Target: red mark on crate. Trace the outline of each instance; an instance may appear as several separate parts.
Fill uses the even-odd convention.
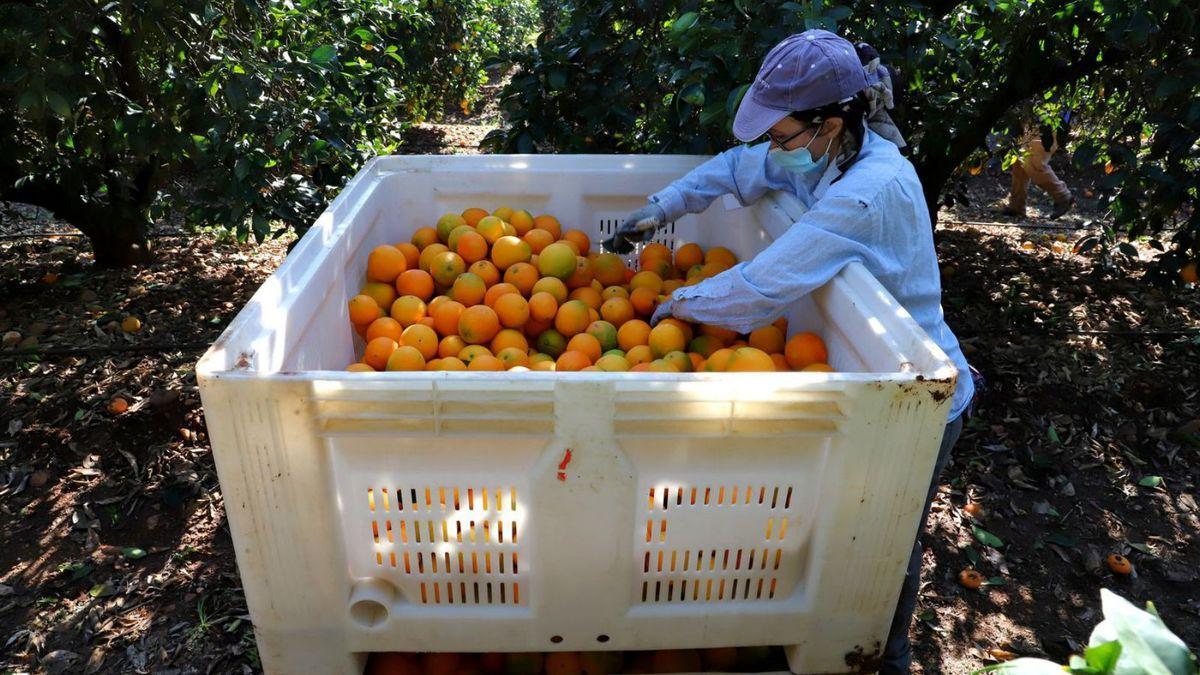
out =
[[[566,475],[565,471],[572,458],[572,450],[568,448],[565,452],[562,460],[558,466],[557,478],[561,481],[566,481]]]

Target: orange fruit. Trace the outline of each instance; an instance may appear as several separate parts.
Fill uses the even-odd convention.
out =
[[[756,329],[750,333],[748,342],[750,346],[757,348],[769,354],[783,352],[785,344],[785,337],[782,331],[772,325]]]
[[[626,359],[632,368],[640,364],[648,364],[655,358],[649,346],[643,344],[634,346],[626,351]]]
[[[690,342],[693,338],[694,334],[691,324],[685,321],[673,317],[669,317],[661,321],[660,323],[672,324],[678,327],[684,334],[686,342]]]
[[[548,276],[566,280],[575,274],[578,263],[577,256],[571,247],[562,242],[556,242],[544,248],[538,255],[537,266],[538,270],[542,276]]]
[[[741,347],[736,349],[727,366],[728,372],[775,372],[775,364],[768,353],[753,347]]]
[[[418,269],[409,269],[399,275],[395,282],[395,290],[401,295],[408,295],[415,296],[427,301],[433,296],[434,288],[434,280],[428,272]],[[390,301],[387,306],[391,305]]]
[[[399,274],[407,269],[407,260],[401,251],[390,245],[381,245],[372,250],[368,255],[367,272],[367,278],[372,281],[392,283]]]
[[[365,363],[355,363],[348,366],[345,370],[348,372],[375,372],[375,369],[369,365]]]
[[[443,358],[457,355],[467,346],[466,342],[458,335],[447,335],[440,340],[438,347],[438,356]]]
[[[449,251],[448,247],[440,243],[434,243],[424,248],[421,252],[418,262],[419,268],[426,271],[430,271],[434,258],[441,254]]]
[[[532,253],[537,254],[550,244],[554,243],[555,239],[551,233],[542,229],[531,229],[522,236],[522,239],[530,245]]]
[[[426,363],[424,356],[418,348],[410,345],[404,345],[395,349],[386,361],[386,370],[391,371],[417,371],[425,369]]]
[[[128,410],[129,406],[128,401],[124,398],[120,396],[113,396],[108,402],[106,407],[110,413],[117,414],[123,414]]]
[[[356,324],[352,323],[352,328],[355,333],[356,334],[365,341],[366,337],[366,329],[369,324]]]
[[[362,294],[353,297],[349,302],[349,316],[352,323],[363,325],[369,324],[380,316],[380,311],[379,306],[371,296]]]
[[[544,667],[544,671],[545,675],[583,675],[583,671],[579,654],[574,652],[559,652],[555,653],[550,653],[545,656]]]
[[[436,358],[426,362],[425,367],[425,371],[436,371],[441,370],[441,358]]]
[[[590,286],[573,289],[569,295],[569,299],[582,301],[592,309],[599,310],[602,306],[603,302],[600,293]]]
[[[384,370],[387,364],[388,359],[391,355],[399,346],[395,340],[387,337],[379,337],[368,342],[364,351],[363,361],[376,370]]]
[[[552,320],[557,312],[558,306],[558,302],[550,293],[542,291],[534,293],[528,301],[529,313],[531,317],[537,320],[544,321]]]
[[[646,261],[653,259],[665,259],[670,260],[672,256],[669,248],[662,244],[657,242],[650,242],[643,248],[639,254],[639,267],[645,267]]]
[[[492,215],[499,218],[503,221],[508,222],[513,215],[514,211],[511,207],[503,206],[493,211]]]
[[[634,308],[630,300],[620,297],[613,297],[604,302],[600,308],[601,316],[607,321],[619,327],[634,318],[635,312]]]
[[[725,372],[728,368],[730,361],[734,358],[735,354],[734,349],[722,348],[712,353],[705,361],[704,370],[707,372]]]
[[[651,372],[665,372],[676,373],[680,372],[675,365],[662,359],[657,359],[650,362],[648,370]]]
[[[638,319],[633,319],[624,323],[618,328],[617,339],[619,348],[628,352],[634,347],[640,345],[648,345],[651,332],[651,328],[648,323]]]
[[[529,367],[529,359],[527,350],[516,347],[506,347],[496,353],[496,357],[502,361],[505,365],[506,369],[510,369],[517,366]]]
[[[417,269],[419,262],[419,258],[420,250],[412,243],[404,242],[393,245],[404,254],[406,261],[406,269]]]
[[[704,259],[705,264],[715,264],[722,265],[727,269],[736,265],[738,261],[735,255],[727,248],[718,246],[710,248],[705,254]]]
[[[370,296],[376,303],[380,307],[389,307],[391,303],[395,299],[397,294],[395,289],[390,284],[379,282],[367,282],[360,291],[361,294]]]
[[[629,373],[630,372],[650,372],[651,361],[644,361],[631,366]],[[635,664],[630,672],[641,673],[649,672],[648,666],[643,667],[639,667]]]
[[[670,256],[662,257],[653,257],[646,259],[639,271],[653,273],[661,279],[666,279],[670,277],[674,271]]]
[[[422,324],[414,324],[404,329],[401,340],[403,345],[416,348],[425,360],[434,358],[438,354],[439,340],[437,334],[434,329]]]
[[[600,357],[594,364],[600,369],[609,372],[622,372],[630,370],[630,365],[626,358],[615,353],[613,354],[606,354]]]
[[[502,236],[492,246],[491,260],[501,270],[506,270],[514,264],[528,262],[532,256],[532,249],[528,243],[514,236]]]
[[[547,329],[538,335],[536,342],[536,347],[539,352],[549,355],[551,357],[556,358],[565,351],[566,341],[565,337],[555,329]]]
[[[671,279],[663,281],[662,294],[665,295],[670,295],[674,293],[674,291],[680,288],[684,285],[684,282],[678,279]]]
[[[553,328],[553,318],[546,321],[532,318],[527,322],[523,328],[523,332],[530,338],[535,339],[543,332]]]
[[[476,275],[483,279],[485,283],[489,287],[499,282],[501,277],[500,272],[490,260],[481,260],[472,264],[467,271]]]
[[[673,366],[678,372],[689,372],[693,370],[693,363],[691,358],[685,353],[681,351],[672,351],[662,357],[662,360]]]
[[[828,353],[824,341],[815,333],[798,333],[788,340],[785,346],[784,353],[787,360],[792,369],[799,370],[814,363],[828,363]]]
[[[603,289],[601,293],[602,299],[606,301],[615,298],[629,299],[629,292],[624,286],[610,286]]]
[[[422,675],[423,670],[419,662],[409,654],[393,652],[381,652],[371,654],[363,675]]]
[[[781,353],[771,353],[770,356],[774,364],[776,372],[786,372],[790,370],[790,367],[786,360],[786,357]]]
[[[535,282],[531,289],[531,293],[546,292],[553,296],[557,303],[561,304],[565,302],[569,299],[569,290],[563,281],[554,277],[542,277]]]
[[[553,216],[546,214],[533,217],[533,228],[540,229],[547,231],[553,236],[554,240],[559,240],[562,234],[562,229],[558,220]]]
[[[468,307],[483,302],[485,295],[488,290],[482,278],[472,273],[464,272],[456,277],[449,292],[450,297]]]
[[[453,300],[449,300],[440,304],[433,314],[434,323],[434,327],[442,336],[457,335],[459,327],[459,320],[465,309],[463,304]]]
[[[523,294],[527,295],[531,292],[539,277],[538,269],[529,263],[521,262],[511,265],[504,273],[503,280],[513,285]]]
[[[711,336],[718,340],[722,346],[730,345],[737,338],[738,334],[734,331],[714,325],[705,324],[700,327],[700,332],[702,335]]]
[[[594,275],[596,279],[606,286],[618,285],[624,283],[624,276],[626,268],[624,261],[620,256],[612,253],[602,253],[596,257],[594,264]]]
[[[465,223],[469,226],[473,228],[478,224],[479,220],[489,215],[487,211],[481,208],[476,207],[472,207],[463,211],[461,215]]]
[[[488,243],[483,236],[474,230],[470,230],[457,237],[457,241],[452,243],[452,247],[467,264],[472,264],[487,257],[488,255]]]
[[[506,328],[499,331],[492,340],[489,346],[490,351],[494,354],[498,354],[501,351],[508,348],[515,348],[527,351],[529,347],[527,339],[521,331]]]
[[[439,369],[445,371],[461,371],[466,370],[467,366],[462,360],[454,356],[440,358]]]
[[[694,243],[689,243],[680,247],[675,253],[674,263],[675,269],[681,273],[684,273],[692,267],[703,263],[704,259],[704,254],[700,246]]]
[[[565,240],[574,242],[578,247],[581,253],[586,255],[591,247],[591,241],[587,234],[577,229],[573,229],[565,232],[561,238]]]
[[[1106,563],[1109,569],[1114,573],[1120,575],[1128,575],[1132,573],[1133,567],[1130,561],[1125,556],[1118,554],[1111,554],[1106,559]]]
[[[655,296],[659,295],[662,289],[663,281],[659,275],[653,272],[647,271],[643,271],[635,274],[630,283],[631,293],[640,288],[647,288],[651,290]]]
[[[1198,274],[1197,263],[1194,261],[1184,265],[1179,272],[1181,281],[1185,284],[1195,284],[1200,277]]]
[[[528,301],[517,292],[503,294],[497,298],[493,307],[499,318],[502,325],[508,328],[520,328],[527,322],[530,316],[530,307]]]
[[[389,317],[380,317],[371,323],[368,327],[365,333],[364,339],[368,342],[377,337],[387,337],[400,342],[403,327],[400,323]]]
[[[462,257],[455,253],[447,251],[437,255],[431,260],[429,272],[436,282],[444,286],[450,286],[460,274],[464,273],[466,269],[466,264]]]
[[[523,236],[533,229],[533,216],[528,211],[522,210],[513,211],[512,216],[506,220],[512,225],[516,232],[516,236]]]
[[[643,317],[648,317],[652,316],[658,304],[658,294],[649,288],[643,287],[632,290],[630,294],[630,301],[637,315]]]
[[[701,355],[695,352],[688,352],[687,355],[691,363],[691,371],[697,372],[701,371],[705,360]]]
[[[393,303],[390,309],[390,316],[405,327],[418,323],[426,316],[427,310],[426,304],[419,298],[415,296],[402,296]]]
[[[490,354],[482,354],[471,360],[467,369],[471,371],[502,371],[506,370],[504,362]]]
[[[801,368],[801,371],[806,372],[837,372],[829,364],[823,363],[813,363]],[[785,364],[786,362],[786,356],[785,358]]]
[[[570,300],[560,306],[555,318],[555,328],[561,333],[568,338],[584,331],[591,322],[588,305],[579,300]]]
[[[411,243],[421,251],[438,241],[438,234],[436,228],[427,227],[417,228],[411,239]]]
[[[446,243],[450,234],[455,228],[468,225],[461,215],[454,213],[448,213],[440,217],[437,222],[436,227],[439,241]]]
[[[984,581],[983,575],[971,568],[966,568],[960,572],[958,578],[961,585],[970,589],[979,589],[982,585]]]
[[[969,502],[962,507],[964,513],[972,518],[978,519],[984,515],[984,509],[980,503],[976,502]]]
[[[469,366],[472,361],[476,358],[483,355],[493,355],[486,345],[467,345],[456,357]]]
[[[465,308],[459,319],[459,333],[468,344],[482,344],[491,340],[500,330],[499,318],[493,309],[485,305],[477,305]]]
[[[686,349],[687,341],[685,333],[675,324],[662,322],[650,330],[648,343],[655,357],[660,358],[671,351],[682,351]]]
[[[595,320],[590,323],[585,332],[597,339],[601,346],[601,351],[606,352],[617,348],[618,344],[616,327],[608,321],[599,320]]]
[[[651,672],[660,673],[672,673],[697,672],[702,670],[703,666],[698,652],[694,650],[660,650],[654,652],[651,661]]]
[[[703,334],[692,339],[689,343],[688,347],[689,351],[699,353],[702,357],[707,358],[714,352],[724,346],[722,342],[714,336]]]
[[[575,270],[566,280],[567,287],[573,289],[586,287],[592,290],[591,285],[593,281],[593,276],[592,263],[587,257],[581,256],[577,256]],[[599,291],[596,291],[597,298],[599,298]]]
[[[771,324],[777,328],[786,335],[788,327],[788,321],[786,316],[781,316]]]
[[[556,360],[556,371],[564,372],[578,371],[591,365],[591,361],[586,353],[576,351],[566,350]]]
[[[596,337],[585,332],[579,333],[570,338],[566,347],[567,352],[575,351],[586,355],[590,365],[600,358],[603,351],[600,342]]]
[[[517,287],[510,283],[502,282],[488,288],[483,301],[485,304],[494,308],[496,300],[503,295],[508,294],[515,294],[520,295],[520,291]]]
[[[493,244],[499,239],[505,235],[504,227],[504,223],[500,218],[493,216],[489,216],[480,220],[476,227],[476,231],[483,236],[489,245]]]
[[[463,225],[456,228],[451,232],[446,242],[447,247],[452,251],[456,251],[457,253],[459,243],[463,235],[475,232],[474,228],[467,225]]]

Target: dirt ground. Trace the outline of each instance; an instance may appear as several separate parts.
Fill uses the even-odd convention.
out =
[[[1144,260],[1105,263],[1094,253],[1075,255],[1070,246],[1101,216],[1085,198],[1078,213],[1042,231],[1044,201],[1018,226],[955,224],[1009,222],[988,210],[1005,192],[1005,177],[985,173],[971,181],[972,204],[947,213],[938,234],[947,318],[988,382],[944,476],[927,531],[922,595],[914,635],[919,673],[964,673],[1012,653],[1064,658],[1081,647],[1099,617],[1099,589],[1105,586],[1140,603],[1152,599],[1168,625],[1193,647],[1200,645],[1200,507],[1196,506],[1200,473],[1200,291],[1189,289],[1168,293],[1143,284]],[[0,542],[0,672],[205,673],[258,672],[259,664],[231,545],[195,383],[193,363],[286,254],[286,240],[255,246],[161,229],[157,264],[135,270],[93,271],[85,239],[10,236],[66,229],[33,211],[5,214],[0,244],[0,333],[17,330],[25,346],[0,350]],[[423,126],[415,150],[470,152],[487,129],[475,124]],[[1105,572],[1102,560],[1114,551],[1129,556],[1137,572],[1126,579]],[[981,591],[968,591],[957,583],[958,571],[973,565],[991,580]],[[141,330],[126,334],[119,325],[127,315],[141,319]],[[984,507],[977,521],[961,510],[969,500]],[[107,409],[115,395],[131,404],[124,414]],[[1088,179],[1067,173],[1081,197]]]

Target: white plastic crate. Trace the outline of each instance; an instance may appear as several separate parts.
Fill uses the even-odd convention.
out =
[[[611,373],[343,372],[356,355],[346,304],[363,282],[367,251],[379,244],[402,241],[444,212],[505,205],[556,215],[566,228],[583,229],[597,242],[645,198],[705,158],[674,156],[399,156],[374,159],[354,178],[202,359],[197,370],[219,477],[264,669],[273,673],[355,673],[371,651],[536,651],[785,645],[793,672],[849,672],[867,669],[881,649],[902,580],[957,375],[948,359],[865,269],[854,264],[790,311],[791,329],[821,332],[838,373],[685,374]],[[793,223],[803,207],[779,194],[746,209],[719,199],[706,213],[683,217],[667,230],[665,244],[723,245],[748,259]]]

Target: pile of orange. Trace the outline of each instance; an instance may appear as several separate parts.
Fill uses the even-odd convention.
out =
[[[441,216],[435,226],[418,228],[409,242],[378,246],[368,254],[365,286],[349,302],[349,320],[365,344],[360,361],[347,367],[352,371],[472,370],[477,371],[534,370],[562,371],[755,372],[782,370],[831,371],[826,346],[818,335],[800,332],[788,340],[785,318],[744,335],[716,326],[694,324],[670,317],[652,328],[648,322],[657,307],[676,289],[702,281],[735,265],[738,259],[726,247],[704,249],[692,242],[673,252],[663,244],[649,243],[640,252],[637,270],[630,269],[619,255],[592,252],[590,237],[580,230],[563,230],[557,218],[504,207],[491,213],[477,207]]]

